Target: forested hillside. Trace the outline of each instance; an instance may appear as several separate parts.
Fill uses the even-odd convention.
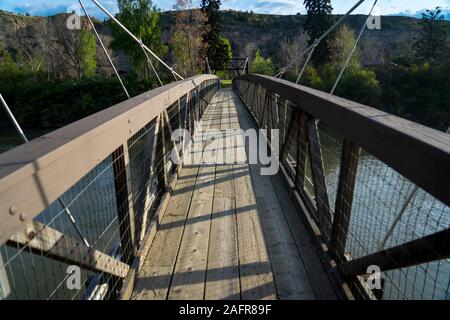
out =
[[[104,54],[100,49],[87,22],[83,19],[83,30],[79,33],[68,32],[65,23],[68,15],[62,14],[50,17],[32,17],[0,12],[0,91],[16,111],[19,121],[26,126],[39,127],[58,127],[124,100],[125,96]],[[344,76],[336,92],[340,96],[367,104],[441,130],[446,130],[450,123],[449,68],[450,58],[444,56],[438,60],[418,59],[415,44],[423,36],[423,26],[419,19],[404,17],[382,16],[380,30],[366,30],[359,45],[351,66]],[[230,46],[233,57],[250,57],[252,72],[272,74],[306,48],[308,38],[303,27],[307,16],[300,15],[282,16],[232,11],[221,11],[221,40],[226,46]],[[140,48],[134,43],[122,45],[119,37],[114,46],[114,30],[110,21],[101,21],[94,19],[98,31],[131,94],[135,95],[155,87],[159,84],[144,63]],[[335,53],[326,65],[308,67],[300,83],[325,91],[329,91],[342,63],[342,54],[348,51],[366,17],[354,14],[345,23],[327,43]],[[181,33],[186,30],[180,11],[163,12],[151,11],[154,20],[151,24],[158,26],[148,41],[153,41],[166,62],[180,67],[184,37]],[[197,56],[188,69],[184,68],[185,75],[202,72],[204,67],[203,57]],[[300,59],[286,75],[289,80],[295,80],[302,64]],[[450,21],[440,21],[446,40],[450,39]],[[172,81],[171,75],[162,68],[157,66],[165,83]],[[5,117],[0,117],[0,125],[6,125]]]

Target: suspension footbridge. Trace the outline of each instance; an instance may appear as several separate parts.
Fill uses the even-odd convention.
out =
[[[221,88],[219,78],[211,73],[184,79],[165,63],[175,80],[22,145],[0,155],[0,299],[386,299],[449,299],[450,278],[450,194],[447,187],[450,174],[450,139],[448,135],[361,104],[281,79],[286,67],[276,77],[248,74],[247,59],[234,66],[245,73],[234,77],[232,88]],[[261,154],[254,155],[255,147],[263,150],[270,161],[261,161]],[[151,55],[152,51],[136,38],[143,50]],[[314,45],[303,54],[313,53]],[[277,170],[267,173],[274,164]]]

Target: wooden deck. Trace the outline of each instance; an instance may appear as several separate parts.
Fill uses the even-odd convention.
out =
[[[322,299],[336,299],[337,295],[326,272],[319,259],[316,249],[291,200],[280,176],[260,176],[259,165],[237,164],[231,165],[184,165],[159,228],[140,273],[132,297],[134,299]],[[209,128],[224,130],[232,128],[248,129],[254,127],[251,116],[236,95],[230,90],[222,90],[216,94],[204,115],[202,125],[203,130]],[[245,144],[234,147],[238,158],[246,158]]]

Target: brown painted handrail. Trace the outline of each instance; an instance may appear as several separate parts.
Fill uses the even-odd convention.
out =
[[[213,80],[218,81],[218,77],[211,75],[200,75],[181,81],[175,82],[147,92],[57,130],[0,155],[0,244],[4,243],[16,232],[28,224],[37,215],[65,192],[97,165],[162,112],[189,92],[203,85],[208,81]]]
[[[236,81],[243,80],[255,83],[291,102],[298,108],[324,123],[347,139],[360,146],[410,180],[445,204],[450,206],[450,192],[448,192],[448,179],[450,175],[450,136],[444,133],[367,106],[284,80],[262,75],[244,75],[234,79]]]

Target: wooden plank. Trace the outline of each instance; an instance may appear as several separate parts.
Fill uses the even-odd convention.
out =
[[[334,220],[330,245],[330,250],[339,261],[345,261],[344,257],[350,221],[354,190],[356,179],[359,156],[361,149],[351,142],[344,138],[343,146],[341,164],[337,194]]]
[[[236,222],[235,203],[234,198],[221,198],[215,197],[212,215],[211,228],[211,237],[209,247],[205,291],[205,300],[222,300],[227,299],[232,300],[236,300],[240,298],[239,268],[239,257],[237,243],[237,231]]]
[[[331,227],[332,215],[330,209],[327,187],[322,153],[317,124],[313,118],[308,126],[308,143],[311,165],[311,169],[315,193],[315,199],[317,204],[318,218],[318,223],[324,237],[329,240],[331,233]]]
[[[233,172],[233,165],[223,165],[218,164],[216,167],[216,176],[214,192],[214,201],[211,225],[211,235],[209,247],[207,273],[205,288],[205,299],[222,300],[226,299],[235,300],[240,298],[239,267],[239,259],[237,240],[237,232],[234,193]],[[231,117],[230,98],[225,94],[225,101],[221,108],[221,119],[219,127],[223,133],[232,126],[231,121]],[[226,149],[222,150],[224,159],[226,155]],[[229,197],[222,197],[225,195],[229,195]]]
[[[153,144],[151,148],[149,162],[150,163],[149,174],[147,177],[148,180],[145,185],[145,192],[143,210],[143,215],[141,225],[141,232],[139,238],[139,243],[142,243],[144,237],[147,230],[146,229],[148,217],[149,212],[152,199],[151,198],[152,194],[155,190],[154,189],[152,180],[155,174],[156,165],[156,155],[160,125],[160,116],[158,116],[155,123],[155,128],[153,134]],[[150,141],[150,136],[146,138]]]
[[[236,197],[237,227],[238,241],[240,279],[241,285],[241,298],[245,300],[262,299],[277,299],[272,269],[264,238],[263,231],[257,208],[256,199],[253,190],[250,173],[249,165],[238,165],[235,167],[240,169],[240,172],[235,172],[234,181],[234,186]],[[235,106],[241,127],[246,116],[242,106],[237,100]],[[238,158],[246,158],[245,146],[242,145],[237,147],[237,152]],[[243,173],[242,168],[246,169]]]
[[[184,166],[179,175],[178,181],[173,190],[171,199],[165,213],[157,234],[136,283],[133,299],[152,299],[181,298],[185,293],[190,294],[196,290],[198,280],[198,273],[183,273],[184,266],[190,264],[189,255],[192,256],[192,252],[189,252],[189,240],[186,244],[182,244],[185,228],[186,220],[191,209],[191,201],[195,201],[194,192],[197,198],[209,193],[203,191],[196,183],[199,176],[200,170],[210,170],[209,167],[200,168],[200,165],[196,163]],[[188,223],[188,234],[195,234],[197,226],[190,227],[190,223]],[[195,204],[191,212],[193,215],[200,214],[195,208]],[[187,286],[179,290],[182,283],[189,284],[190,282],[193,286]],[[171,280],[175,286],[173,290],[169,288]],[[206,231],[205,226],[202,226],[202,236]],[[177,258],[181,258],[184,260],[178,265]],[[196,263],[201,260],[201,258],[192,260]],[[199,184],[204,183],[204,180],[198,180]],[[197,152],[191,148],[190,153]],[[196,242],[197,245],[202,245],[202,242]],[[206,262],[202,270],[206,270]],[[201,253],[206,251],[202,248]],[[208,213],[211,214],[211,207]]]
[[[288,191],[280,176],[277,175],[270,178],[280,206],[283,212],[278,215],[282,217],[284,213],[287,224],[281,220],[281,228],[284,229],[283,234],[290,234],[293,238],[302,262],[304,265],[304,272],[307,276],[313,291],[314,297],[318,299],[336,299],[336,294],[326,271],[317,252],[320,250],[319,246],[313,243],[307,230],[300,218],[293,204]],[[262,180],[255,172],[254,177],[255,192],[260,195],[264,202],[271,188],[263,187],[271,184]],[[265,207],[270,206],[271,209],[267,215],[268,220],[274,220],[271,216],[275,212],[280,211],[279,206],[275,211],[270,204],[266,206],[263,203],[262,207]],[[278,234],[273,229],[269,231],[272,237]],[[306,150],[306,130],[304,130],[305,152]],[[274,268],[275,282],[278,273]],[[290,284],[285,283],[286,293]],[[306,120],[305,116],[302,120]],[[268,222],[267,225],[272,225]],[[271,260],[273,259],[271,253]]]
[[[445,260],[450,258],[450,228],[437,233],[418,239],[406,243],[398,246],[377,252],[373,254],[349,261],[338,265],[339,270],[343,273],[344,276],[350,277],[367,274],[367,268],[372,265],[376,265],[383,271],[403,268],[439,260]]]
[[[172,196],[161,223],[159,229],[137,281],[133,297],[133,299],[166,299],[181,240],[184,228],[184,225],[191,201],[195,181],[199,168],[198,166],[187,166],[181,171],[179,179],[183,182],[176,185],[173,191]]]
[[[193,199],[180,247],[175,269],[173,275],[170,290],[168,295],[168,299],[175,300],[201,300],[204,296],[204,292],[209,241],[212,204],[213,199]]]
[[[444,133],[395,116],[373,108],[316,90],[271,77],[258,75],[246,75],[235,78],[235,81],[246,81],[263,85],[267,89],[294,103],[297,107],[323,122],[329,127],[333,129],[394,169],[447,205],[450,205],[450,194],[447,190],[448,181],[445,177],[450,176],[450,137]]]
[[[257,200],[258,211],[261,218],[266,244],[270,257],[277,293],[279,299],[314,299],[315,297],[311,284],[296,246],[296,244],[285,218],[281,205],[273,187],[270,176],[264,176],[260,175],[261,165],[258,164],[254,165],[250,165],[250,171]],[[245,129],[252,125],[247,120],[247,124],[242,126]],[[259,138],[266,140],[266,137]]]
[[[318,253],[321,249],[318,244],[314,242],[300,217],[300,214],[293,203],[289,191],[282,179],[281,173],[271,177],[274,188],[282,208],[283,212],[288,224],[305,268],[305,271],[311,283],[315,298],[321,300],[327,300],[336,299],[337,296],[328,273],[326,269],[321,261]]]
[[[298,112],[298,129],[297,152],[297,162],[295,178],[296,186],[301,190],[303,190],[305,181],[306,160],[307,152],[307,143],[308,139],[307,132],[307,115],[302,112]]]
[[[169,293],[168,299],[185,300],[198,300],[203,299],[205,283],[208,252],[208,247],[210,235],[211,212],[212,212],[215,172],[215,166],[204,166],[200,165],[199,173],[195,183],[195,187],[179,251]]]
[[[138,275],[141,271],[147,256],[157,232],[157,228],[161,223],[171,197],[171,192],[167,192],[162,198],[154,216],[150,219],[150,225],[140,245],[139,249],[127,275],[123,282],[123,284],[119,296],[120,299],[124,300],[128,300],[132,297]],[[176,185],[178,176],[183,166],[179,166],[178,171],[171,183],[169,190],[173,190],[174,186]]]
[[[6,244],[14,248],[21,247],[25,247],[34,253],[40,255],[42,254],[48,258],[70,264],[73,264],[85,269],[96,272],[104,272],[121,278],[125,278],[130,266],[102,252],[92,248],[88,248],[82,243],[48,226],[36,221],[27,224],[26,230],[20,232],[13,236]]]

